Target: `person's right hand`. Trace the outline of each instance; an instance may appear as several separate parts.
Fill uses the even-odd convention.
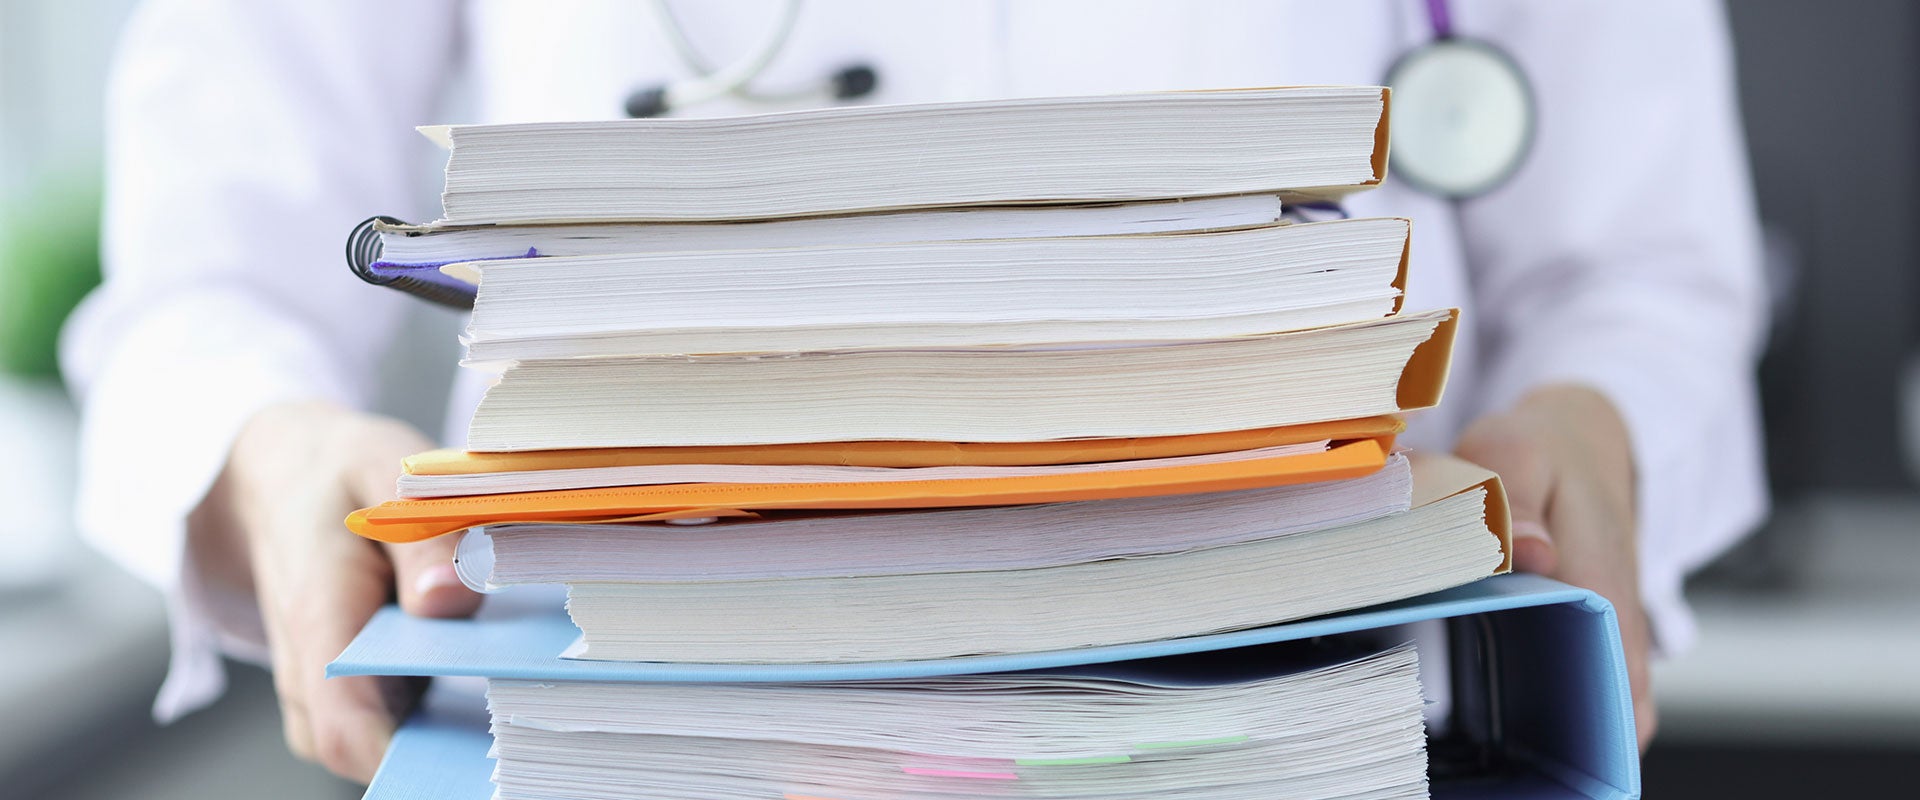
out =
[[[464,586],[454,572],[452,558],[457,536],[411,544],[383,545],[349,534],[342,522],[350,511],[392,498],[402,458],[433,445],[404,423],[321,404],[291,404],[270,408],[251,418],[237,438],[224,471],[196,516],[191,553],[204,580],[227,580],[232,587],[252,589],[264,621],[286,738],[291,751],[346,778],[367,783],[379,764],[398,718],[417,698],[419,685],[394,679],[363,677],[325,679],[324,666],[341,652],[373,613],[396,596],[407,612],[430,617],[467,616],[477,609],[481,597]]]
[[[1628,428],[1613,403],[1597,390],[1583,385],[1560,384],[1537,387],[1512,408],[1482,417],[1467,428],[1456,443],[1456,454],[1499,473],[1506,488],[1512,512],[1514,569],[1548,576],[1600,593],[1614,605],[1621,635],[1641,752],[1645,752],[1655,733],[1658,716],[1651,680],[1652,633],[1639,588],[1638,541],[1634,503],[1636,475]]]

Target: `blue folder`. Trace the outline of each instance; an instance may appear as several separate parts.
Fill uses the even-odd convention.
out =
[[[1060,667],[1226,649],[1443,619],[1454,632],[1454,672],[1485,683],[1485,692],[1463,696],[1457,679],[1455,727],[1470,730],[1485,769],[1436,778],[1432,791],[1435,798],[1565,798],[1632,799],[1640,796],[1639,761],[1627,675],[1614,610],[1595,593],[1532,575],[1505,575],[1417,598],[1348,613],[1244,631],[1157,642],[1039,653],[923,661],[820,665],[730,665],[581,661],[559,657],[579,632],[563,615],[543,613],[482,621],[420,619],[389,607],[378,614],[328,670],[329,675],[463,676],[528,679],[651,682],[772,682],[884,679]],[[402,725],[366,795],[369,800],[484,800],[491,795],[490,737],[481,719],[430,708]],[[1452,743],[1434,742],[1434,752],[1452,751]]]

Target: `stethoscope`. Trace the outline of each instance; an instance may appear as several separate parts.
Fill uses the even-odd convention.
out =
[[[1391,159],[1393,174],[1415,189],[1438,197],[1457,200],[1480,196],[1500,186],[1518,170],[1531,148],[1537,118],[1530,85],[1514,58],[1487,40],[1458,35],[1453,28],[1450,0],[1424,0],[1433,39],[1402,54],[1390,67],[1383,82],[1392,88]],[[786,104],[809,99],[854,100],[872,93],[879,82],[877,70],[867,63],[846,66],[815,85],[784,93],[757,92],[749,86],[788,43],[802,0],[785,0],[774,28],[747,55],[718,68],[694,47],[667,0],[649,0],[674,51],[694,77],[666,84],[641,87],[628,96],[624,107],[630,117],[653,117],[730,95],[755,103]]]

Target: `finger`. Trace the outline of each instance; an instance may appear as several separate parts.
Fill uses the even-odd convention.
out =
[[[1644,752],[1657,728],[1657,714],[1651,682],[1652,635],[1639,590],[1637,550],[1632,511],[1591,480],[1570,482],[1556,495],[1550,520],[1561,557],[1561,569],[1551,577],[1595,591],[1608,599],[1615,609],[1631,691],[1639,745]]]
[[[1657,702],[1651,691],[1650,677],[1641,682],[1646,689],[1644,695],[1636,695],[1633,702],[1639,750],[1644,756],[1657,732],[1658,724]]]
[[[364,783],[370,780],[384,753],[396,722],[394,703],[384,694],[380,680],[368,677],[326,679],[324,666],[339,655],[388,597],[393,573],[380,549],[337,528],[337,522],[314,534],[326,536],[335,545],[315,550],[326,562],[310,566],[306,590],[290,619],[298,628],[296,643],[298,676],[308,719],[311,756],[337,775]]]
[[[1645,755],[1649,748],[1657,729],[1657,713],[1655,705],[1651,702],[1643,703],[1635,702],[1636,729],[1638,734],[1638,746],[1641,754]]]
[[[1559,553],[1547,525],[1552,479],[1551,465],[1540,446],[1518,421],[1507,415],[1491,415],[1476,422],[1463,433],[1456,445],[1455,454],[1498,474],[1507,493],[1512,522],[1513,556],[1516,569],[1537,574],[1551,574],[1558,569]]]
[[[277,567],[267,548],[255,546],[249,548],[256,594],[260,607],[264,632],[269,651],[269,664],[280,712],[284,738],[290,752],[303,760],[314,760],[315,756],[305,694],[306,685],[295,643],[295,626],[290,623],[285,613],[286,578]]]
[[[363,784],[369,783],[384,757],[398,719],[406,710],[406,705],[391,705],[389,684],[398,684],[398,678],[355,676],[324,680],[317,694],[313,725],[314,758],[335,775]]]
[[[1637,601],[1616,601],[1616,605],[1632,698],[1639,749],[1644,754],[1652,740],[1657,728],[1657,708],[1652,686],[1650,662],[1652,645],[1649,627],[1646,617]]]
[[[297,666],[297,660],[282,634],[275,632],[270,621],[267,626],[273,680],[280,709],[283,733],[289,751],[301,759],[312,760],[316,759],[312,738],[312,727],[305,700],[305,683]]]
[[[459,539],[458,535],[447,535],[419,542],[386,544],[385,549],[394,567],[397,591],[401,607],[410,614],[426,617],[448,618],[469,616],[477,610],[483,597],[466,586],[455,571],[454,555]]]

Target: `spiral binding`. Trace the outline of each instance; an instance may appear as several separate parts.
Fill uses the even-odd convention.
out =
[[[436,268],[422,267],[411,270],[383,271],[375,267],[382,253],[381,239],[377,228],[378,224],[401,225],[406,223],[391,216],[380,215],[368,218],[354,227],[347,238],[345,252],[347,263],[354,274],[368,284],[388,287],[434,303],[462,310],[471,310],[475,296],[471,286],[449,279],[436,280],[420,276],[442,277]]]

